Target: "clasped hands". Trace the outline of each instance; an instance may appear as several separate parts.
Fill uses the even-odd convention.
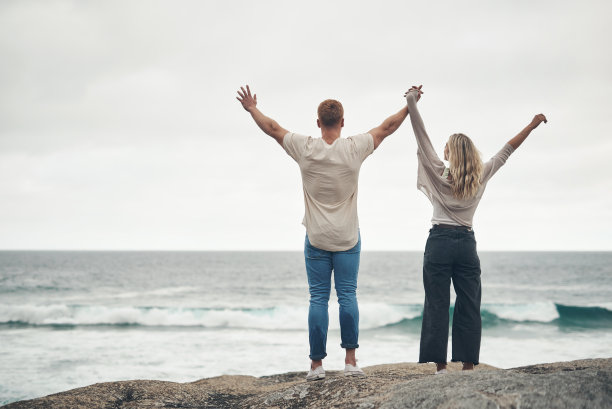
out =
[[[422,85],[417,86],[412,86],[406,93],[405,91],[404,97],[406,97],[410,91],[417,91],[417,95],[416,100],[418,101],[423,93],[424,93],[422,90]]]

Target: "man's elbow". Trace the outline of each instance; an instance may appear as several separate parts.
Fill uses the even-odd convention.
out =
[[[389,124],[386,128],[385,126],[384,133],[385,137],[390,135],[394,133],[399,127],[399,124],[395,123],[391,123],[393,124]]]
[[[274,121],[275,122],[270,123],[268,129],[266,133],[271,136],[275,138],[276,138],[283,133],[282,131],[283,129],[278,123]]]
[[[278,132],[280,130],[280,126],[276,121],[272,121],[270,124],[270,131],[273,132]]]

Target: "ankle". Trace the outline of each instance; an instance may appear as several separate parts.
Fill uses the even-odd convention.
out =
[[[356,363],[357,361],[355,353],[355,349],[346,349],[345,362],[345,364],[349,364],[354,366],[358,365]]]
[[[311,360],[311,369],[313,370],[317,368],[318,367],[322,366],[322,360]]]
[[[439,371],[447,368],[447,364],[445,363],[436,363],[436,370]]]
[[[470,362],[465,362],[464,361],[462,370],[473,370],[474,368],[474,364]]]

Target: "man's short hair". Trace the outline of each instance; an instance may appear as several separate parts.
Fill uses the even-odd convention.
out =
[[[343,117],[343,106],[338,100],[328,99],[320,103],[317,111],[319,120],[323,126],[329,127],[337,125]]]

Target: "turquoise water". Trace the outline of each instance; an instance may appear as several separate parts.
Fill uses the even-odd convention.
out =
[[[248,374],[257,376],[307,369],[308,341],[306,323],[308,304],[308,293],[302,253],[293,252],[4,252],[0,256],[0,403],[32,398],[98,382],[144,378],[184,382],[224,374]],[[480,361],[500,367],[512,367],[541,362],[612,356],[612,253],[481,252],[483,289],[483,337]],[[361,366],[417,360],[423,296],[421,278],[422,254],[417,252],[363,252],[358,293],[360,308],[360,347],[358,354]],[[338,309],[332,291],[326,368],[339,369],[343,364],[337,319]]]

